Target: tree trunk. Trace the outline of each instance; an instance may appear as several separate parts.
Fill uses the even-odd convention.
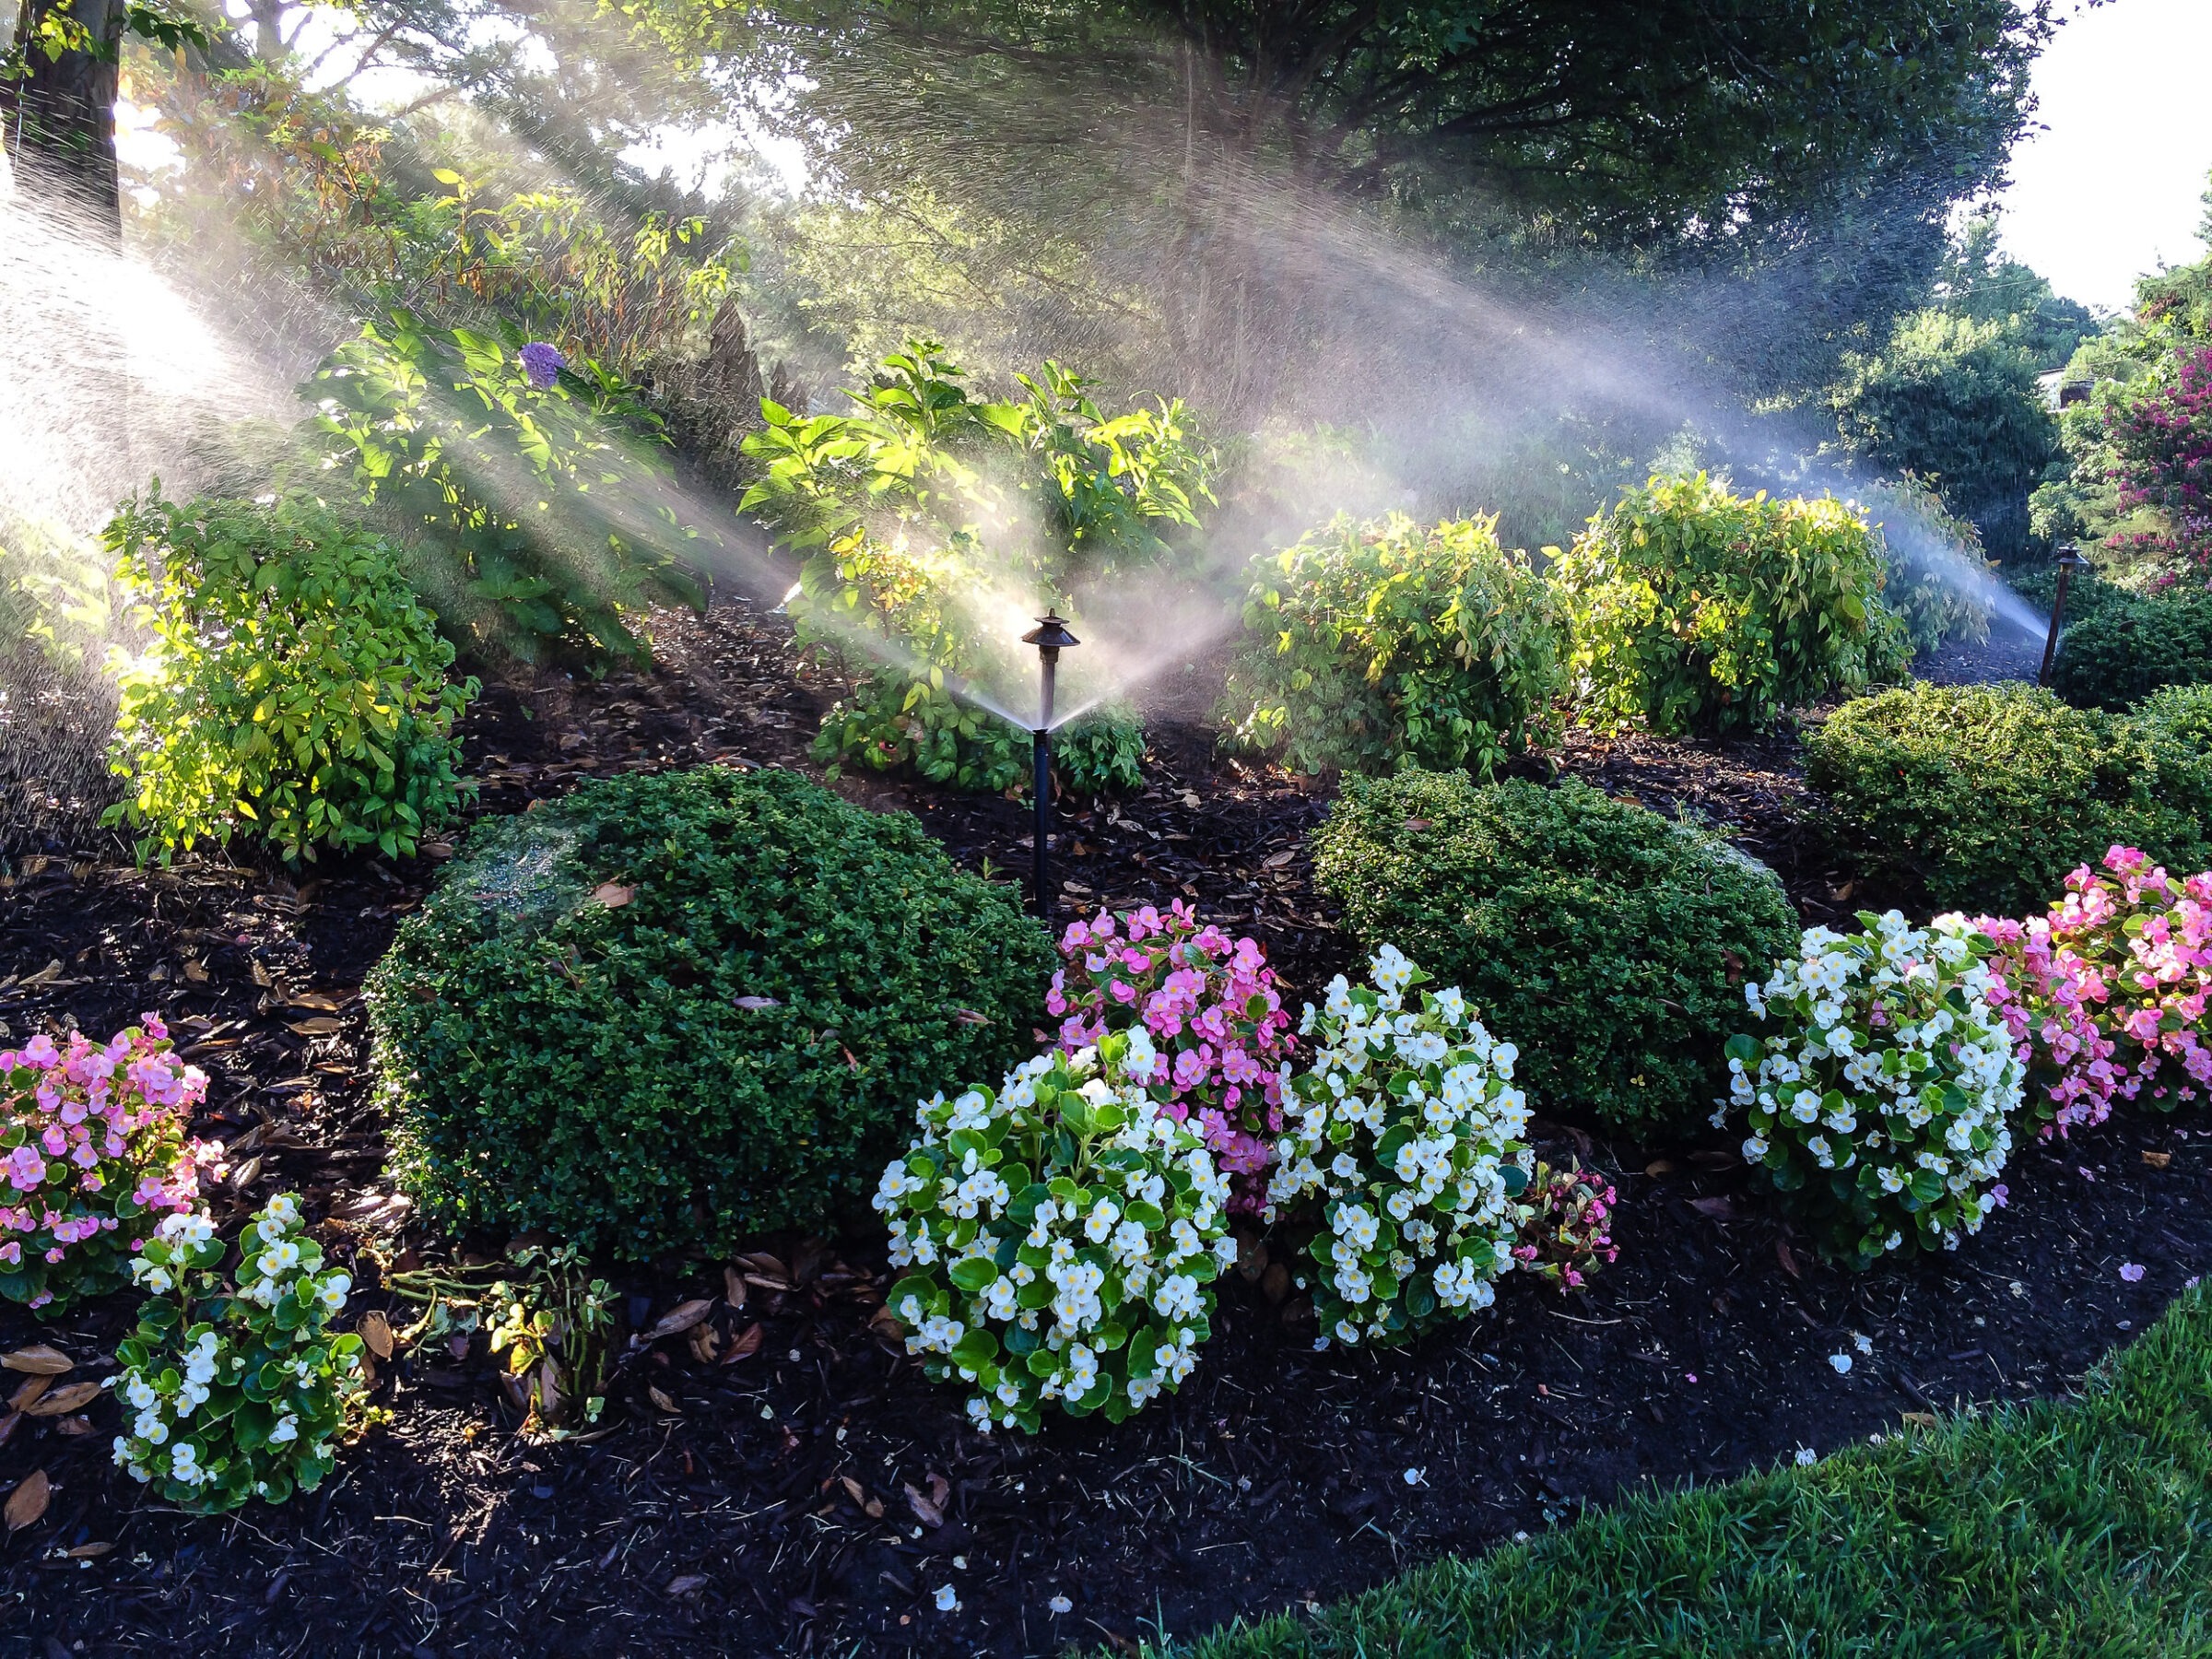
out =
[[[68,206],[82,221],[85,231],[119,246],[121,239],[119,172],[114,140],[114,109],[125,0],[24,0],[16,40],[26,50],[23,79],[0,88],[0,117],[5,117],[6,151],[19,190]],[[109,49],[104,56],[71,50],[50,58],[35,38],[41,22],[65,9]]]

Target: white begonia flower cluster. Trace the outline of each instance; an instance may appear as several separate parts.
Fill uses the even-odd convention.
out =
[[[1078,1416],[1098,1409],[1116,1422],[1187,1377],[1210,1330],[1214,1278],[1235,1259],[1236,1242],[1227,1236],[1228,1183],[1195,1130],[1163,1113],[1147,1086],[1156,1057],[1147,1033],[1140,1029],[1106,1037],[1095,1050],[1041,1055],[1015,1068],[996,1093],[983,1088],[921,1103],[913,1146],[886,1170],[873,1203],[889,1222],[891,1263],[907,1271],[893,1286],[887,1304],[934,1378],[956,1375],[975,1388],[967,1409],[979,1425],[1037,1428],[1045,1403]]]
[[[332,1441],[345,1430],[363,1390],[360,1337],[330,1334],[328,1322],[345,1307],[352,1281],[343,1271],[323,1272],[321,1248],[304,1233],[297,1198],[286,1194],[271,1200],[241,1235],[234,1287],[227,1291],[218,1271],[229,1251],[206,1218],[179,1214],[166,1218],[133,1265],[134,1278],[150,1293],[136,1333],[116,1349],[121,1370],[111,1382],[128,1413],[128,1431],[113,1441],[114,1462],[172,1502],[202,1511],[232,1509],[256,1497],[274,1503],[319,1485],[333,1465]]]
[[[1522,1139],[1529,1118],[1525,1096],[1512,1082],[1517,1050],[1476,1021],[1457,988],[1420,994],[1418,1008],[1407,1006],[1407,994],[1428,977],[1387,944],[1371,960],[1373,988],[1332,981],[1320,1010],[1309,1005],[1300,1030],[1316,1042],[1310,1067],[1284,1091],[1285,1129],[1268,1198],[1279,1209],[1319,1198],[1324,1224],[1311,1249],[1319,1265],[1317,1345],[1399,1342],[1443,1317],[1466,1315],[1494,1300],[1492,1281],[1512,1267],[1518,1217],[1512,1199],[1525,1188],[1533,1155]]]
[[[1745,1112],[1751,1133],[1741,1147],[1747,1162],[1763,1167],[1781,1195],[1823,1232],[1821,1242],[1832,1254],[1862,1265],[1905,1247],[1954,1249],[2005,1200],[1998,1180],[2012,1146],[2009,1118],[2022,1104],[2025,1075],[1998,1007],[1991,1000],[1990,941],[1960,915],[1949,913],[1917,930],[1895,912],[1860,915],[1863,931],[1847,936],[1822,926],[1805,931],[1798,958],[1780,964],[1766,982],[1745,987],[1751,1012],[1778,1029],[1761,1041],[1739,1035],[1728,1042],[1732,1094],[1712,1118],[1723,1126],[1731,1109]]]

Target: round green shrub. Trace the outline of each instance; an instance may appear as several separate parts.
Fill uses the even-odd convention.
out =
[[[2212,682],[2212,593],[2171,597],[2127,597],[2065,627],[2053,677],[2053,686],[2069,703],[2117,711],[2163,687]]]
[[[1445,984],[1458,984],[1488,1023],[1512,1033],[1522,1049],[1520,1075],[1538,1111],[1641,1130],[1669,1131],[1702,1123],[1727,1083],[1722,1043],[1743,1018],[1742,982],[1795,947],[1799,923],[1777,877],[1715,837],[1568,779],[1554,790],[1521,781],[1478,786],[1464,774],[1414,773],[1351,785],[1317,832],[1317,874],[1364,948],[1393,944]]]
[[[1522,555],[1500,547],[1493,519],[1453,520],[1424,528],[1397,513],[1366,523],[1343,514],[1286,550],[1257,560],[1243,615],[1246,636],[1224,693],[1228,741],[1245,751],[1276,754],[1302,773],[1464,768],[1483,775],[1539,735],[1562,684],[1560,608],[1548,585]]]
[[[997,1077],[1035,1049],[1030,1028],[1055,959],[1046,935],[1001,890],[958,870],[912,816],[866,813],[794,772],[714,768],[586,782],[553,806],[480,825],[366,987],[400,1183],[443,1224],[534,1230],[635,1258],[692,1247],[725,1248],[750,1231],[817,1225],[866,1196],[920,1099]]]
[[[1600,725],[1644,724],[1656,733],[1679,734],[1766,727],[1784,710],[1901,674],[1912,658],[1909,628],[1884,603],[1882,546],[1859,509],[1830,497],[1784,500],[1734,495],[1725,481],[1699,474],[1653,479],[1596,517],[1553,567],[1552,577],[1566,599],[1573,641],[1571,669],[1584,714]]]
[[[1848,702],[1806,735],[1806,776],[1828,798],[1825,813],[1847,856],[1867,877],[1921,887],[1933,906],[2034,916],[2062,894],[2067,871],[2097,861],[2114,841],[2137,846],[2174,869],[2199,869],[2212,853],[2212,776],[2190,731],[2188,700],[2155,700],[2136,717],[2073,708],[2049,692],[2018,683],[1982,687],[1915,685]]]

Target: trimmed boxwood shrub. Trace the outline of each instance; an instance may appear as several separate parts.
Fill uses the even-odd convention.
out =
[[[2162,687],[2212,682],[2212,594],[2171,597],[2131,597],[2101,606],[2096,613],[2066,627],[2052,678],[2054,688],[2071,704],[2112,710],[2125,708]]]
[[[1493,1029],[1511,1032],[1521,1048],[1519,1078],[1547,1116],[1590,1115],[1620,1127],[1664,1131],[1700,1124],[1728,1084],[1721,1045],[1744,1017],[1743,982],[1795,947],[1799,923],[1777,877],[1715,837],[1568,779],[1554,790],[1521,781],[1478,786],[1464,774],[1415,772],[1351,785],[1317,832],[1317,875],[1364,947],[1394,944],[1444,984],[1458,984]]]
[[[369,980],[368,994],[399,1181],[433,1218],[445,1224],[536,1230],[635,1258],[691,1247],[723,1248],[755,1230],[818,1225],[869,1192],[921,1097],[996,1078],[1036,1048],[1030,1028],[1054,962],[1049,939],[1001,890],[958,870],[912,817],[859,810],[795,772],[714,768],[586,782],[554,805],[482,825]]]
[[[2133,717],[2073,708],[2051,693],[2023,684],[1948,688],[1920,683],[1847,703],[1806,735],[1807,779],[1828,796],[1827,818],[1848,859],[1865,876],[1923,888],[1932,906],[2035,916],[2062,893],[2065,874],[2118,841],[2140,847],[2171,868],[2199,870],[2212,854],[2212,774],[2201,754],[2202,733],[2187,724],[2196,702],[2185,697],[2153,699]]]

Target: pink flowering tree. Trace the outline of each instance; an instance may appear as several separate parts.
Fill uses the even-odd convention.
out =
[[[2161,535],[2124,538],[2136,550],[2192,560],[2202,568],[2212,554],[2212,344],[2183,351],[2171,376],[2142,395],[2119,405],[2108,418],[2108,435],[2113,456],[2111,477],[2123,510],[2147,509],[2158,514],[2166,527]]]
[[[1178,900],[1164,913],[1150,906],[1117,918],[1110,913],[1069,925],[1059,943],[1065,966],[1053,975],[1047,1007],[1062,1020],[1058,1044],[1068,1053],[1093,1045],[1107,1033],[1144,1025],[1159,1053],[1150,1085],[1164,1112],[1180,1121],[1194,1120],[1218,1167],[1232,1176],[1232,1210],[1261,1210],[1276,1138],[1282,1132],[1281,1076],[1297,1043],[1261,947],[1249,937],[1232,941],[1218,925],[1200,926],[1188,904]]]
[[[220,1158],[220,1145],[189,1140],[185,1132],[206,1087],[206,1074],[175,1059],[159,1018],[148,1014],[143,1027],[130,1028],[101,1045],[75,1031],[64,1045],[42,1034],[18,1049],[0,1050],[0,1295],[37,1309],[117,1288],[129,1277],[129,1263],[165,1215],[188,1211],[198,1198],[200,1169]]]
[[[2104,1121],[2122,1081],[2115,1043],[2100,1028],[2089,986],[2102,987],[2102,978],[2068,940],[2054,938],[2050,918],[2025,921],[1983,916],[1974,924],[1998,947],[1986,960],[1993,973],[1987,998],[2004,1018],[2018,1057],[2028,1068],[2029,1099],[2044,1139]]]
[[[2115,845],[2106,853],[2103,875],[2082,865],[2067,877],[2068,895],[2053,908],[2049,922],[2053,942],[2080,959],[2084,1005],[2094,1007],[2099,1025],[2116,1045],[2121,1074],[2115,1093],[2165,1110],[2202,1100],[2212,1088],[2212,1049],[2203,1040],[2207,993],[2212,990],[2212,873],[2195,874],[2178,883],[2139,850]]]

